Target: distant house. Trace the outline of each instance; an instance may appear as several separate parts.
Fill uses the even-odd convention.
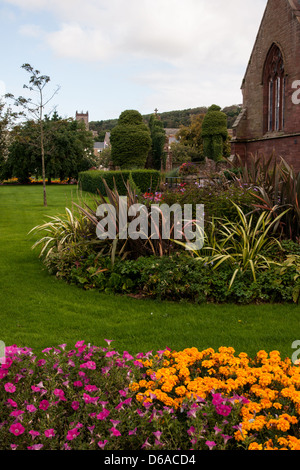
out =
[[[296,170],[300,170],[300,28],[300,0],[269,0],[267,4],[248,65],[242,84],[243,102],[243,108],[233,127],[232,154],[239,155],[243,158],[247,158],[251,154],[260,154],[268,157],[273,153],[286,159]]]
[[[95,142],[94,145],[94,152],[95,156],[96,156],[103,151],[105,147],[104,146],[104,142]]]

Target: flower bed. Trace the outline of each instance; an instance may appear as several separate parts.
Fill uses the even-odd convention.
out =
[[[108,348],[91,346],[79,341],[72,350],[66,350],[66,345],[44,349],[42,357],[36,357],[30,349],[13,346],[6,348],[6,360],[0,369],[0,449],[24,449],[63,450],[74,449],[137,450],[164,450],[237,449],[254,450],[259,449],[300,450],[300,440],[298,423],[300,407],[300,368],[288,359],[282,360],[279,353],[260,351],[253,360],[244,353],[236,355],[234,349],[222,347],[216,352],[212,349],[201,351],[193,347],[180,352],[167,350],[138,354],[134,357],[125,351],[122,355],[111,347],[107,339]]]

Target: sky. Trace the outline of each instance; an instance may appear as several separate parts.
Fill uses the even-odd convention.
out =
[[[51,79],[45,89],[45,97],[51,97],[58,85],[59,91],[50,102],[48,112],[54,107],[62,118],[75,117],[76,112],[89,112],[89,121],[96,121],[118,118],[123,110],[136,109],[143,115],[153,113],[156,108],[161,112],[186,109],[217,104],[222,107],[242,103],[241,85],[265,8],[268,0],[253,0],[245,2],[236,0],[116,0],[0,0],[1,69],[0,74],[0,97],[9,92],[16,96],[29,96],[23,86],[28,83],[30,76],[21,66],[26,62]]]

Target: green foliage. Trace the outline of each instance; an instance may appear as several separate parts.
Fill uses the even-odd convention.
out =
[[[232,175],[238,185],[246,185],[251,186],[255,189],[257,193],[255,206],[258,212],[263,210],[269,212],[273,218],[284,212],[282,219],[275,227],[276,235],[283,239],[286,238],[296,241],[300,236],[300,172],[296,172],[283,158],[277,159],[275,154],[269,157],[253,155],[244,165],[240,164],[241,171],[238,176]]]
[[[62,180],[69,178],[73,178],[77,179],[79,172],[86,170],[92,166],[93,162],[92,157],[93,142],[91,133],[86,131],[84,124],[71,120],[58,119],[54,116],[51,120],[46,117],[43,122],[45,174],[49,181],[52,178],[59,178]],[[12,142],[9,148],[9,152],[6,164],[6,173],[11,177],[16,177],[23,183],[28,182],[29,176],[38,176],[42,174],[42,162],[40,156],[41,151],[40,144],[40,138],[41,126],[37,123],[33,121],[27,121],[22,124],[14,128],[11,136]]]
[[[156,115],[152,115],[150,118],[149,124],[151,136],[152,143],[150,161],[151,167],[155,169],[160,171],[162,164],[164,161],[164,147],[166,140],[166,134],[162,122]]]
[[[141,114],[137,111],[133,110],[128,110],[121,113],[117,126],[112,129],[110,139],[112,151],[111,155],[114,165],[123,169],[144,169],[147,159],[148,153],[151,147],[151,140],[150,131],[147,125],[143,121]]]
[[[198,184],[180,186],[177,190],[164,190],[163,195],[165,203],[171,205],[176,202],[182,205],[187,204],[204,204],[205,208],[205,220],[206,224],[212,220],[212,218],[226,218],[232,221],[238,221],[238,214],[232,202],[233,200],[245,213],[252,211],[255,198],[250,190],[246,187],[238,187],[233,184],[229,185],[215,184],[212,182],[204,187],[198,187]]]
[[[206,157],[216,161],[218,161],[222,159],[224,155],[224,144],[227,140],[228,136],[227,125],[227,116],[219,110],[222,109],[216,105],[212,105],[208,110],[208,111],[204,118],[202,125],[203,150]]]
[[[295,265],[278,266],[274,264],[268,269],[257,272],[256,281],[246,272],[239,272],[230,290],[229,287],[233,272],[232,268],[228,265],[222,265],[221,269],[215,270],[213,264],[201,262],[185,253],[177,254],[166,257],[148,256],[140,257],[136,260],[116,258],[113,266],[108,257],[99,257],[95,253],[77,260],[65,251],[57,260],[52,254],[47,261],[49,270],[59,278],[85,289],[96,289],[101,292],[131,295],[154,299],[180,302],[187,301],[202,304],[206,302],[247,304],[261,302],[286,302],[293,303],[297,302],[300,284]]]
[[[159,171],[154,170],[110,171],[99,171],[91,170],[89,171],[81,172],[79,175],[79,184],[82,190],[96,194],[98,190],[103,194],[105,193],[106,189],[103,180],[104,179],[110,189],[114,189],[114,182],[119,193],[123,196],[126,192],[126,183],[131,177],[139,190],[143,192],[149,191],[149,188],[155,189],[160,183],[161,175]]]
[[[267,256],[276,243],[281,251],[282,248],[277,239],[270,236],[269,233],[282,215],[273,220],[269,212],[262,212],[256,222],[252,214],[247,217],[243,212],[240,207],[233,203],[238,213],[239,219],[237,222],[223,218],[219,221],[212,221],[212,228],[210,232],[207,236],[207,242],[202,250],[209,254],[196,253],[197,259],[203,262],[210,262],[214,264],[214,269],[218,269],[221,264],[225,263],[231,265],[233,272],[229,287],[231,288],[238,272],[250,272],[255,283],[258,270],[268,269],[274,262]]]

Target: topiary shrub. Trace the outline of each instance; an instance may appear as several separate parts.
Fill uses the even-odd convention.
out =
[[[138,111],[132,110],[128,110],[121,113],[117,126],[112,129],[110,138],[111,146],[111,155],[114,166],[119,167],[122,169],[144,169],[152,142],[149,128],[143,121],[142,115]]]
[[[206,157],[215,161],[219,161],[223,159],[224,155],[225,148],[225,144],[228,137],[227,124],[227,118],[226,114],[221,112],[221,108],[216,105],[212,105],[208,110],[207,114],[206,114],[202,124],[202,130],[203,146],[204,154]]]

